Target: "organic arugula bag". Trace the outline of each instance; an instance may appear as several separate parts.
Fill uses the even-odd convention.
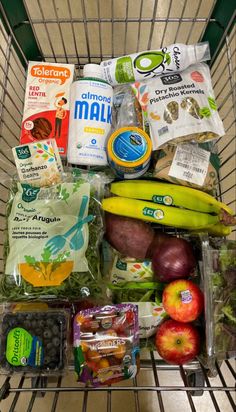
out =
[[[81,289],[85,288],[85,294],[91,294],[90,285],[97,290],[98,266],[94,264],[97,253],[97,241],[101,232],[101,220],[98,215],[94,199],[94,187],[88,179],[80,179],[70,182],[66,182],[46,188],[36,188],[26,184],[17,183],[17,189],[12,201],[10,214],[8,220],[8,231],[9,251],[6,262],[5,273],[1,288],[2,296],[8,298],[12,292],[15,299],[23,297],[39,297],[39,295],[54,295],[62,297],[74,297],[78,298],[81,294]]]

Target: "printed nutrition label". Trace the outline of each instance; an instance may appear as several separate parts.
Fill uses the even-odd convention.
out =
[[[210,152],[207,151],[195,145],[191,144],[178,145],[169,172],[169,176],[184,180],[197,185],[203,186],[207,173],[208,169],[210,156]]]

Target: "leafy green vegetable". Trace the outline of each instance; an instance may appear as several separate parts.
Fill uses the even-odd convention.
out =
[[[224,314],[229,321],[230,322],[231,322],[236,325],[236,315],[234,311],[233,312],[233,307],[229,304],[225,305],[222,309],[223,314]]]
[[[100,176],[95,173],[89,173],[86,171],[79,171],[75,169],[65,174],[65,179],[71,181],[72,176],[76,185],[76,190],[79,189],[78,178],[80,183],[86,182],[90,181],[91,187],[89,209],[88,213],[95,217],[89,225],[89,244],[86,252],[86,256],[88,263],[88,272],[73,272],[60,286],[35,287],[24,280],[21,276],[15,275],[3,275],[0,282],[0,301],[14,301],[44,298],[63,298],[67,297],[70,300],[76,300],[85,294],[89,294],[95,298],[103,299],[105,287],[100,274],[99,246],[103,235],[103,222],[101,214],[99,201],[103,193],[103,184]],[[10,190],[9,200],[7,206],[6,217],[10,215],[12,205],[14,197],[17,191],[17,181],[13,180]],[[53,261],[53,265],[57,265],[66,260],[69,252],[58,254]],[[37,266],[37,262],[30,256],[24,256],[27,264],[36,265],[35,269],[41,271],[41,267]],[[43,254],[45,262],[49,263],[51,258],[48,250],[44,249]],[[59,184],[58,189],[62,199],[66,201],[68,197],[66,191],[62,191]],[[7,240],[4,245],[4,258],[6,258],[9,252],[9,243]]]
[[[222,245],[219,252],[219,259],[222,272],[232,267],[236,268],[236,242],[234,242],[233,241]]]
[[[236,242],[227,240],[219,243],[216,242],[211,244],[212,249],[208,252],[210,257],[210,264],[209,268],[211,272],[208,275],[210,301],[212,302],[212,317],[214,321],[211,327],[211,323],[210,321],[208,327],[211,331],[210,335],[210,344],[211,352],[215,354],[220,359],[230,355],[229,353],[235,354],[236,334]]]
[[[224,279],[221,273],[219,272],[217,272],[212,274],[212,283],[214,287],[220,287],[224,285],[225,283]]]
[[[111,284],[107,286],[112,290],[114,303],[131,302],[159,302],[156,304],[161,304],[161,297],[164,286],[161,282],[125,282],[118,285]]]

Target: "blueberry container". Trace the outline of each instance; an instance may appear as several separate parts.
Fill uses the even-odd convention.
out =
[[[8,373],[19,372],[38,374],[60,374],[66,369],[67,363],[67,357],[68,325],[69,317],[67,312],[62,310],[54,310],[40,311],[26,311],[6,312],[2,314],[1,319],[0,356],[0,365],[2,372]]]

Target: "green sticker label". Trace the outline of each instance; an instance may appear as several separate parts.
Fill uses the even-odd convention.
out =
[[[168,206],[173,204],[173,198],[171,196],[167,195],[163,196],[157,195],[153,195],[152,199],[153,201],[154,202],[159,204],[163,204]]]
[[[132,82],[135,81],[133,69],[132,59],[128,56],[126,56],[118,59],[117,60],[115,72],[115,77],[117,82],[120,83]]]
[[[43,353],[42,344],[41,340],[36,337],[31,336],[25,329],[17,327],[13,329],[9,332],[7,337],[6,354],[6,358],[9,364],[16,366],[26,366],[28,365],[33,367],[42,365],[43,357]]]
[[[13,328],[9,333],[7,337],[7,341],[6,358],[8,362],[12,365],[17,366],[23,366],[27,365],[27,361],[31,353],[33,337],[23,328]]]
[[[160,209],[155,209],[147,207],[146,206],[143,210],[143,214],[144,216],[148,216],[152,217],[157,220],[160,220],[164,218],[164,212]]]

